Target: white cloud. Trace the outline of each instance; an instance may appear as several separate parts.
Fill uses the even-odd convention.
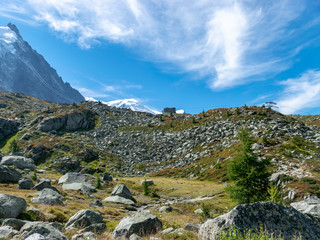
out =
[[[264,79],[282,71],[290,66],[290,57],[298,52],[304,42],[299,42],[297,36],[301,33],[303,26],[288,29],[289,25],[300,16],[304,9],[303,0],[262,1],[258,0],[226,0],[222,1],[204,0],[191,1],[187,0],[93,0],[26,0],[25,9],[33,9],[29,13],[35,20],[46,23],[54,30],[60,32],[67,41],[75,41],[83,48],[89,48],[102,41],[109,41],[125,45],[135,50],[147,60],[162,63],[170,63],[181,71],[191,72],[203,77],[207,76],[209,86],[213,89],[227,88],[253,81]],[[318,21],[313,21],[307,26],[312,27],[318,24]],[[308,25],[304,21],[304,26]]]
[[[106,98],[111,96],[103,92],[99,91],[95,91],[91,89],[81,87],[79,88],[75,88],[80,91],[81,94],[85,97],[102,98]]]
[[[309,70],[298,77],[293,79],[289,79],[280,83],[285,86],[282,96],[277,102],[278,108],[279,106],[279,111],[285,114],[293,114],[305,109],[319,106],[320,96],[320,70]]]

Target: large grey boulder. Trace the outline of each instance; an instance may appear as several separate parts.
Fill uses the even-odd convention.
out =
[[[22,176],[19,172],[14,169],[7,166],[0,166],[0,183],[18,183],[19,179],[23,178],[22,177]]]
[[[132,194],[128,188],[123,184],[117,184],[114,188],[111,194],[111,196],[118,196],[124,198],[129,199],[135,202],[137,201],[133,198]]]
[[[69,219],[69,221],[65,224],[66,229],[83,229],[92,225],[100,224],[101,223],[103,219],[102,215],[98,212],[89,209],[85,209],[79,211]]]
[[[304,200],[299,202],[291,203],[290,205],[297,210],[303,213],[309,214],[315,217],[320,218],[320,199],[317,197],[315,195]]]
[[[0,194],[0,218],[15,218],[22,213],[24,213],[26,209],[26,204],[27,206],[25,199],[18,197],[10,195],[4,194]]]
[[[95,187],[90,183],[96,181],[96,179],[94,176],[87,174],[83,174],[71,172],[70,172],[68,173],[67,173],[60,178],[58,184],[62,184],[62,189],[65,190],[80,190],[85,193],[91,193],[95,191]]]
[[[32,189],[34,186],[34,184],[32,180],[27,178],[23,178],[19,180],[18,184],[18,188],[21,189]]]
[[[46,188],[36,193],[37,197],[32,198],[31,201],[36,203],[50,205],[64,205],[63,200],[62,202],[63,197],[57,192],[52,189],[48,188]]]
[[[19,231],[23,233],[24,239],[33,239],[35,239],[30,237],[32,236],[35,237],[37,236],[38,238],[34,238],[36,239],[44,239],[41,237],[45,237],[45,239],[52,239],[67,240],[67,237],[60,231],[56,228],[51,225],[51,224],[39,222],[35,224],[31,224],[28,226],[24,227]]]
[[[147,211],[142,211],[144,212],[139,212],[131,216],[126,217],[122,219],[113,232],[113,237],[116,238],[124,238],[122,237],[128,238],[134,233],[140,235],[138,236],[143,236],[152,234],[156,234],[158,232],[162,230],[162,223],[157,217],[157,216],[152,213]]]
[[[281,235],[286,240],[292,239],[296,236],[301,235],[301,239],[304,240],[320,239],[320,228],[315,223],[312,218],[305,214],[303,214],[291,207],[285,207],[272,202],[258,202],[256,203],[239,205],[229,212],[214,219],[207,220],[201,227],[199,233],[199,238],[203,240],[210,240],[219,239],[220,231],[226,231],[231,228],[238,228],[245,231],[252,230],[253,232],[258,231],[261,227],[266,229],[269,232],[277,236]]]
[[[1,165],[11,166],[12,165],[19,169],[23,170],[28,169],[32,170],[32,171],[36,169],[36,167],[33,160],[32,159],[21,156],[4,156],[1,161],[0,164]]]
[[[128,199],[118,196],[110,196],[106,198],[102,201],[105,202],[113,202],[119,204],[131,205],[135,205],[135,202],[131,201],[133,200]]]

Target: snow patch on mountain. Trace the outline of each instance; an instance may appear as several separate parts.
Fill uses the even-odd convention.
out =
[[[123,108],[130,109],[134,111],[145,112],[151,113],[154,114],[161,114],[160,112],[144,105],[141,103],[136,99],[130,98],[132,99],[125,99],[117,100],[106,102],[100,101],[102,103],[112,107]],[[95,99],[91,97],[85,97],[86,101],[93,101],[97,102],[99,101]]]

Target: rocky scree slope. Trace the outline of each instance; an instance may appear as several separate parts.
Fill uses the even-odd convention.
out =
[[[5,91],[18,92],[55,102],[72,104],[70,103],[84,101],[84,97],[68,83],[63,82],[62,78],[58,76],[56,70],[51,67],[48,62],[25,41],[23,39],[15,25],[9,23],[7,27],[0,27],[0,88]]]
[[[43,101],[21,94],[0,92],[0,107],[1,116],[20,125],[19,132],[14,136],[3,140],[3,151],[8,151],[8,145],[12,139],[16,139],[23,152],[27,153],[41,151],[46,153],[41,161],[54,168],[59,168],[62,161],[66,166],[62,166],[64,171],[84,169],[101,172],[108,171],[127,176],[142,175],[148,172],[168,172],[173,169],[184,171],[181,177],[200,178],[205,174],[209,174],[219,165],[223,166],[232,155],[236,154],[234,148],[238,144],[237,133],[239,128],[245,126],[251,131],[257,141],[253,146],[260,157],[270,157],[273,163],[274,171],[300,178],[314,176],[318,173],[311,172],[311,168],[315,168],[319,161],[320,151],[319,147],[320,137],[319,127],[307,124],[292,117],[283,115],[270,109],[255,107],[244,107],[224,109],[215,109],[195,115],[155,115],[110,107],[98,102],[85,102],[75,106],[69,105],[61,105]],[[77,153],[87,149],[82,155]],[[27,156],[32,158],[32,153]]]

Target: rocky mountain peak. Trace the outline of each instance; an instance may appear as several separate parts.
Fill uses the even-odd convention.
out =
[[[0,26],[0,89],[7,91],[23,93],[32,96],[42,99],[60,103],[67,103],[71,104],[74,102],[78,103],[79,102],[84,101],[84,98],[78,91],[71,87],[69,83],[65,83],[57,73],[55,69],[50,66],[43,56],[39,54],[25,41],[23,39],[16,25],[10,23],[6,26]]]

